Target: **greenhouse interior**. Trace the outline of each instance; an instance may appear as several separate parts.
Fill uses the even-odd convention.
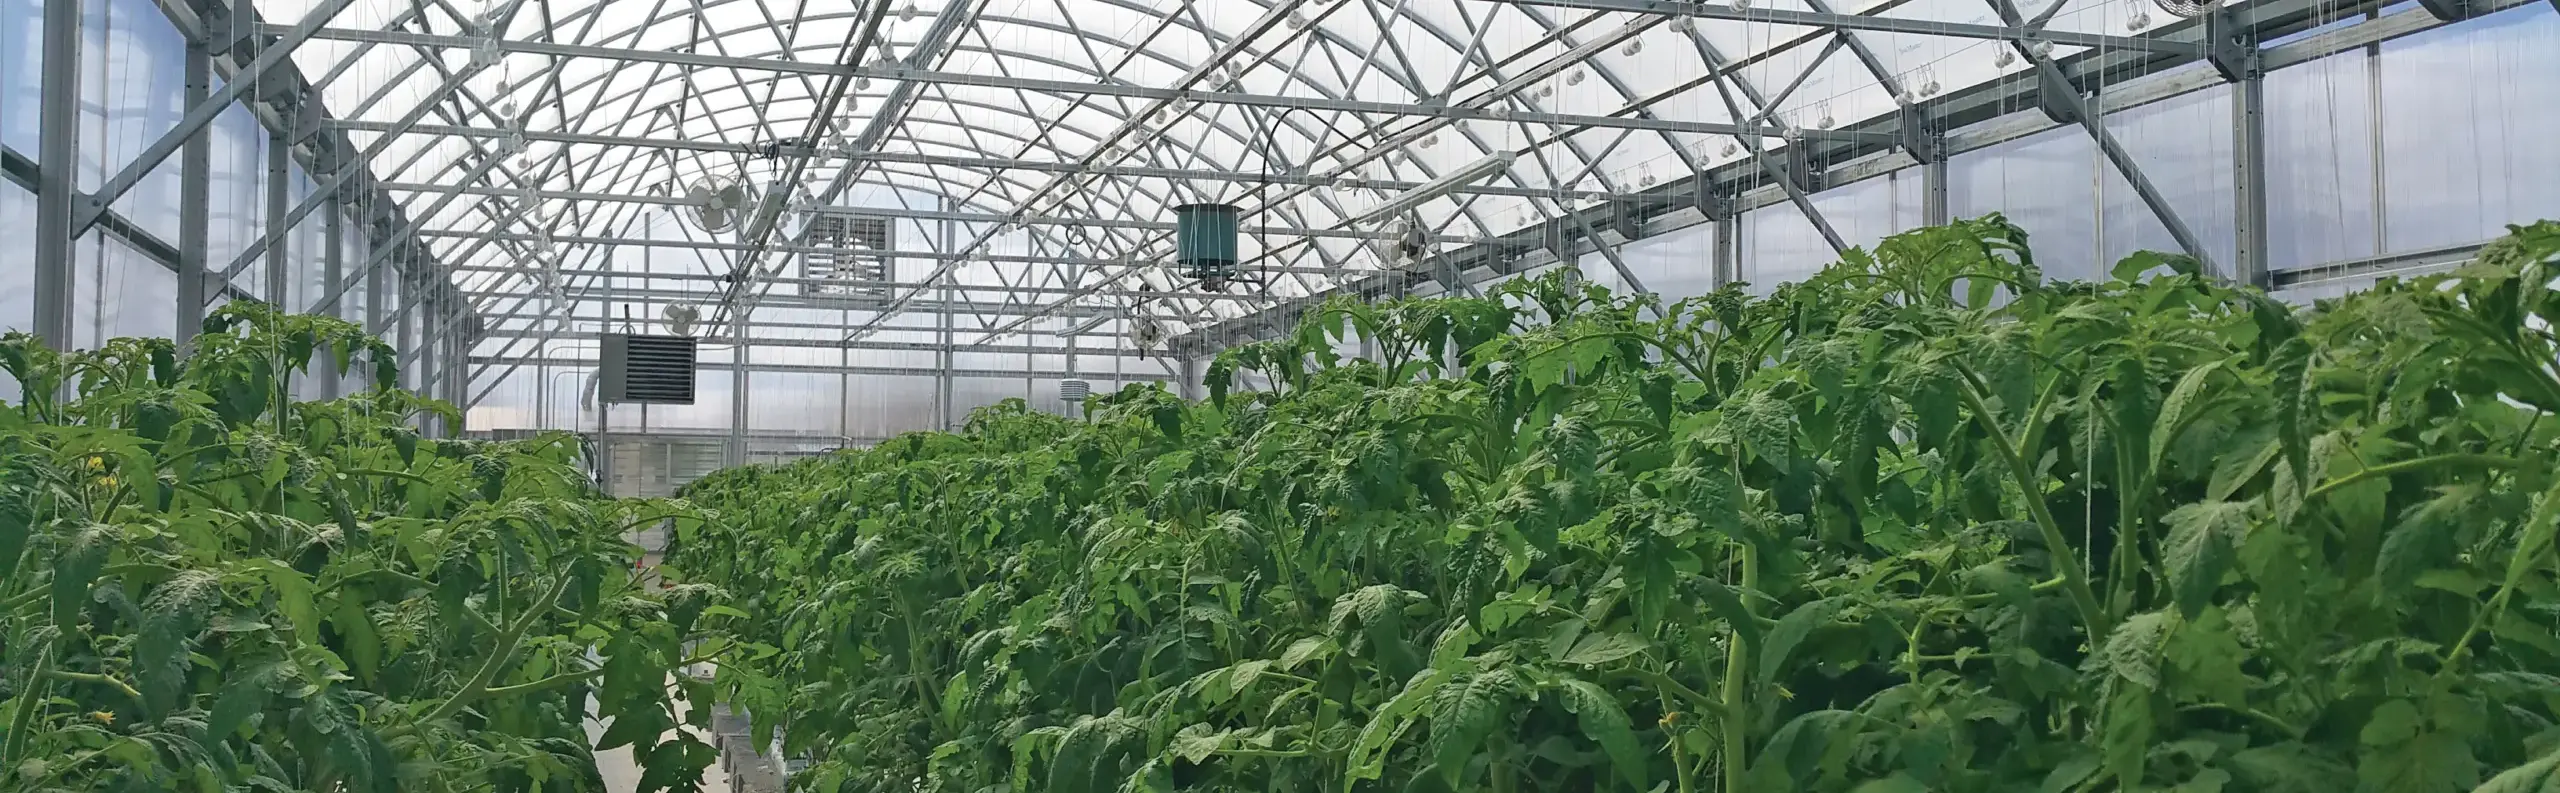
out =
[[[1358,791],[2555,793],[2560,781],[2560,420],[2560,155],[2560,1],[2497,0],[0,0],[0,297],[0,790]]]

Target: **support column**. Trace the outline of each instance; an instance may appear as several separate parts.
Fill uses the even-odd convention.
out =
[[[1941,157],[1923,163],[1919,168],[1922,182],[1922,204],[1923,226],[1939,226],[1952,222],[1949,198],[1946,162]]]
[[[35,248],[34,307],[35,330],[52,349],[66,350],[72,347],[72,310],[74,298],[71,230],[77,195],[78,129],[83,7],[81,0],[45,0],[42,17],[42,71],[39,116],[39,182]]]
[[[289,210],[290,140],[286,133],[279,131],[270,133],[267,150],[267,188],[265,221],[268,246],[266,253],[264,299],[280,309],[287,308],[288,287],[287,240],[289,230],[284,224]]]
[[[434,388],[439,361],[442,357],[438,349],[439,331],[434,320],[433,301],[430,295],[420,294],[412,301],[416,308],[411,311],[419,330],[417,345],[417,375],[413,389],[422,396],[435,397],[438,393]],[[418,428],[421,433],[432,436],[433,422],[422,417]]]
[[[366,300],[364,315],[362,321],[368,334],[378,337],[384,336],[387,312],[384,304],[386,296],[386,271],[392,266],[387,262],[380,262],[366,268],[365,278]]]
[[[2264,82],[2252,56],[2248,73],[2233,83],[2234,141],[2233,155],[2235,199],[2236,256],[2230,278],[2237,283],[2266,287],[2270,265],[2266,186],[2266,154],[2264,104]]]
[[[175,341],[183,353],[192,349],[192,340],[200,331],[208,299],[207,280],[205,270],[209,237],[210,150],[207,131],[200,131],[186,140],[180,150],[179,241],[176,299]],[[210,96],[211,60],[202,41],[190,41],[186,47],[184,101],[188,107],[196,107]]]
[[[953,415],[953,398],[954,384],[952,374],[956,364],[956,356],[952,349],[954,340],[953,318],[948,308],[953,298],[952,291],[946,287],[941,292],[946,309],[937,313],[940,348],[936,355],[940,371],[936,378],[937,419],[943,431],[957,431],[962,423]],[[938,223],[943,250],[952,250],[956,243],[956,233],[952,221],[944,220]],[[939,201],[940,208],[946,212],[955,211],[955,203],[946,197]]]
[[[326,238],[323,243],[325,283],[336,284],[342,279],[344,248],[343,208],[332,206],[326,217],[325,232]],[[335,370],[334,360],[327,366],[330,370],[328,377],[324,379],[320,396],[324,399],[335,399],[342,394],[346,374]],[[344,318],[345,311],[342,307],[333,305],[328,311],[329,315],[336,318]]]
[[[741,311],[732,324],[731,333],[733,344],[733,387],[732,391],[730,433],[726,458],[726,465],[737,466],[746,464],[746,439],[749,423],[749,397],[751,356],[748,347],[747,322]]]
[[[1715,220],[1713,224],[1715,238],[1712,251],[1710,288],[1720,288],[1725,285],[1739,280],[1738,273],[1740,242],[1740,226],[1737,217],[1729,215]]]
[[[397,324],[393,330],[395,357],[405,356],[413,349],[417,339],[411,330],[412,323],[404,319],[388,320]],[[399,298],[404,305],[416,303],[415,280],[408,277],[407,258],[402,258],[403,265],[396,274],[400,279]],[[418,379],[410,371],[403,369],[395,386],[409,390]],[[403,312],[393,309],[386,312],[386,317]],[[398,242],[390,242],[395,246],[403,244]],[[408,255],[403,251],[402,257]]]

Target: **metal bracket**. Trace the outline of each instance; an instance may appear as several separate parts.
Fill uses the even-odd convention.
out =
[[[1788,146],[1783,164],[1792,180],[1807,194],[1818,193],[1826,189],[1826,171],[1808,151],[1800,140],[1797,144]]]
[[[1559,262],[1570,262],[1573,258],[1573,237],[1568,232],[1566,223],[1561,220],[1550,220],[1542,224],[1543,248],[1555,256]]]
[[[2037,98],[2040,110],[2057,125],[2077,124],[2079,120],[2073,110],[2074,100],[2080,98],[2080,90],[2061,75],[2061,70],[2058,65],[2050,69],[2039,69],[2039,87]]]
[[[2419,4],[2432,16],[2444,22],[2460,22],[2479,16],[2479,11],[2470,0],[2418,0]]]
[[[2240,10],[2225,4],[2213,9],[2206,21],[2206,59],[2226,80],[2234,82],[2258,78],[2261,74],[2258,45],[2246,38],[2250,29]],[[2420,0],[2424,2],[2462,3],[2468,0]]]
[[[1623,199],[1610,202],[1609,228],[1617,232],[1623,241],[1631,242],[1640,238],[1641,234],[1642,210],[1640,202],[1630,199]]]
[[[1693,198],[1696,207],[1704,217],[1710,220],[1719,220],[1732,217],[1737,213],[1736,200],[1730,192],[1721,188],[1709,174],[1701,171],[1694,179]]]
[[[1898,130],[1901,144],[1916,162],[1924,164],[1936,162],[1943,158],[1943,136],[1937,129],[1921,106],[1917,104],[1905,104],[1900,107]]]

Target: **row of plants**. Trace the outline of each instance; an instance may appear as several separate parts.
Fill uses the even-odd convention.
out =
[[[822,459],[717,473],[686,492],[722,519],[679,527],[667,569],[738,593],[741,624],[780,652],[722,663],[714,688],[811,765],[793,783],[808,791],[1447,791],[2541,793],[2560,791],[2560,420],[2553,320],[2560,319],[2560,223],[2519,228],[2462,268],[2300,308],[2215,281],[2182,257],[2138,254],[2100,283],[2046,282],[2020,230],[1994,216],[1897,236],[1761,298],[1734,287],[1667,306],[1555,277],[1510,282],[1488,297],[1329,304],[1288,337],[1225,351],[1208,370],[1212,400],[1194,405],[1147,386],[1092,400],[1082,420],[1033,413],[1016,401],[977,412],[958,434],[922,433]]]
[[[573,435],[494,443],[423,438],[412,428],[421,417],[458,418],[451,406],[397,390],[391,349],[348,323],[237,300],[216,310],[185,353],[166,339],[117,339],[94,351],[58,355],[24,333],[0,337],[0,366],[21,385],[23,403],[0,406],[0,787],[3,791],[600,791],[596,750],[628,746],[645,771],[642,790],[689,789],[715,755],[705,743],[670,732],[682,711],[666,676],[683,661],[753,650],[719,638],[717,590],[698,584],[662,588],[634,574],[640,551],[622,538],[637,523],[698,519],[682,503],[611,500],[595,490]],[[365,370],[375,388],[334,401],[295,401],[297,379],[343,377]],[[589,738],[591,718],[610,722],[600,741]]]

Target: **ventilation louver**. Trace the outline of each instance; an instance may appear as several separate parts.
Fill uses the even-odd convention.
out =
[[[892,247],[892,226],[889,218],[834,215],[816,215],[811,218],[807,238],[811,250],[801,257],[803,264],[801,291],[804,296],[823,296],[889,299],[892,262],[887,253]]]
[[[696,339],[677,336],[605,334],[602,338],[599,384],[602,400],[609,403],[632,403],[690,405],[696,401]]]

